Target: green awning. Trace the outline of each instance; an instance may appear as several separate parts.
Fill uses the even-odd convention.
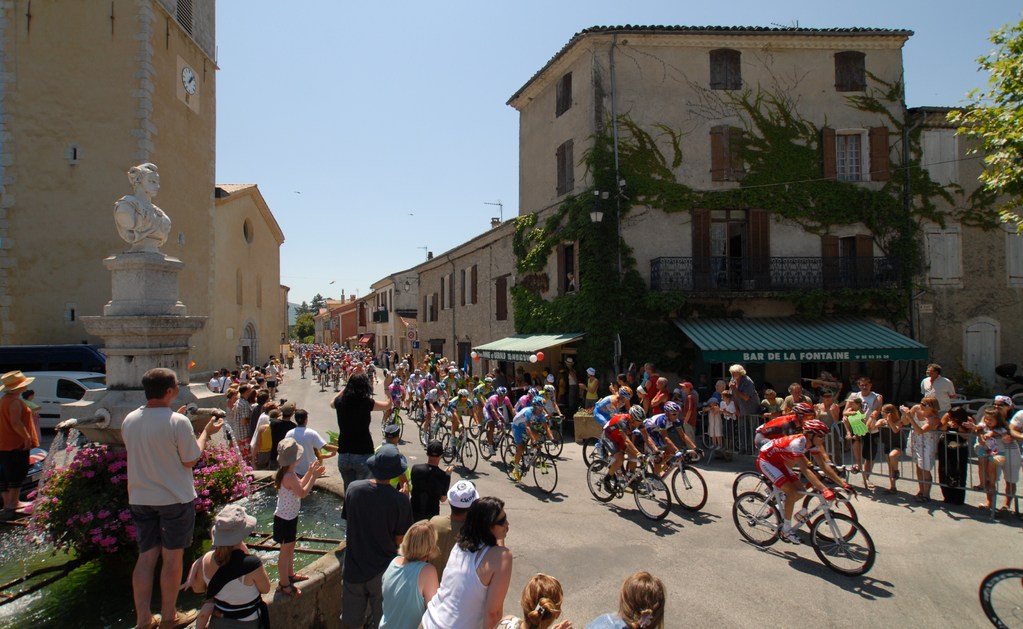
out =
[[[676,325],[701,349],[704,362],[792,362],[890,360],[928,360],[928,350],[926,346],[895,331],[866,319],[849,317],[808,320],[795,317],[778,318],[740,318],[675,320]]]
[[[563,334],[524,334],[514,335],[473,348],[482,358],[505,361],[517,361],[524,362],[529,360],[529,356],[541,350],[562,345],[583,338],[584,333],[565,333]]]

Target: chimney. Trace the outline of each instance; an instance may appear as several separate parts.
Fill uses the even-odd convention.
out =
[[[492,217],[491,220],[491,228],[496,228],[500,226],[501,222],[499,218],[497,217]]]
[[[432,260],[433,258],[433,252],[428,251],[427,254],[427,260]]]
[[[357,298],[357,296],[356,295],[352,295],[350,296],[349,297],[349,302],[355,302]]]

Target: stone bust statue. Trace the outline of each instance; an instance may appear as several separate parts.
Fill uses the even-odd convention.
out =
[[[134,190],[133,194],[123,196],[115,202],[114,217],[118,232],[121,238],[131,246],[129,251],[157,252],[159,247],[167,241],[171,226],[171,220],[163,211],[152,202],[159,189],[159,174],[156,165],[149,162],[132,167],[128,172],[128,178]]]

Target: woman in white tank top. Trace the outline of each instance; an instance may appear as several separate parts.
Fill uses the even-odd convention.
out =
[[[503,617],[503,602],[509,587],[512,569],[512,553],[502,545],[510,527],[503,501],[495,497],[483,497],[474,502],[469,510],[455,546],[449,556],[438,592],[429,603],[422,620],[422,629],[492,629]]]

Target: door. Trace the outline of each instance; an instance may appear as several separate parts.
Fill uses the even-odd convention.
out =
[[[972,320],[967,324],[964,341],[964,363],[967,369],[981,376],[990,387],[994,384],[994,369],[999,361],[999,326],[997,321],[985,317]]]

